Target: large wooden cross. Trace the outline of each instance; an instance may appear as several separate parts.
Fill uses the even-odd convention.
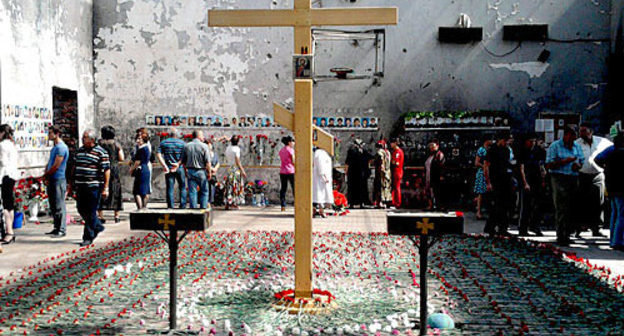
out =
[[[283,126],[292,129],[297,143],[295,147],[295,269],[295,296],[301,298],[312,297],[312,164],[313,126],[312,122],[313,112],[313,83],[311,79],[295,79],[295,109],[294,118],[277,104],[275,113],[276,119]],[[294,9],[274,10],[208,10],[208,25],[214,27],[294,27],[294,54],[300,54],[302,50],[312,50],[312,26],[353,26],[398,24],[398,8],[312,8],[310,0],[294,0]],[[327,140],[332,138],[317,129],[319,146],[333,153],[333,141],[330,149]]]

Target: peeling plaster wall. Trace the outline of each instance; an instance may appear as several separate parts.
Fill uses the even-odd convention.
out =
[[[401,114],[411,109],[426,110],[488,109],[510,111],[516,131],[530,130],[540,111],[580,112],[585,119],[600,127],[607,70],[605,62],[610,50],[609,42],[545,43],[525,42],[514,52],[501,58],[490,54],[504,54],[518,46],[515,42],[502,41],[503,24],[547,23],[552,38],[561,40],[584,39],[610,39],[613,4],[608,0],[528,0],[524,1],[494,0],[424,0],[402,1],[380,0],[318,0],[315,7],[399,6],[400,25],[386,28],[386,69],[380,85],[374,85],[372,80],[320,82],[315,86],[315,115],[374,115],[381,118],[381,133],[387,136]],[[293,87],[291,76],[292,28],[211,28],[207,26],[207,10],[211,8],[275,9],[292,7],[292,0],[208,0],[191,2],[179,0],[98,0],[94,5],[95,92],[98,125],[112,124],[122,128],[128,136],[123,141],[128,147],[134,129],[144,124],[144,115],[207,114],[227,117],[247,115],[272,115],[272,102],[292,102]],[[365,63],[374,56],[373,49],[347,42],[320,43],[316,55],[331,56],[325,63],[364,69],[373,65]],[[469,14],[473,26],[484,27],[484,42],[465,45],[442,44],[437,41],[437,27],[455,25],[460,13]],[[552,53],[546,64],[540,64],[535,60],[544,48]],[[350,131],[337,134],[344,139],[350,136]],[[371,133],[361,133],[367,140]],[[360,27],[346,27],[354,31]]]
[[[0,32],[1,90],[2,104],[14,104],[52,108],[52,86],[78,91],[79,123],[82,129],[93,125],[94,115],[93,97],[92,0],[74,0],[70,1],[56,0],[45,1],[27,0],[0,0]],[[19,153],[20,167],[30,167],[46,164],[49,152],[31,152],[25,151]],[[32,174],[42,174],[42,169],[38,168],[28,171]]]

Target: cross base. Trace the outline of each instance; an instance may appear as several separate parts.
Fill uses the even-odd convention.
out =
[[[334,296],[329,292],[315,289],[311,297],[298,297],[293,290],[289,290],[278,293],[275,294],[275,301],[272,305],[275,310],[280,311],[286,311],[290,314],[307,314],[314,315],[328,313],[338,307]]]

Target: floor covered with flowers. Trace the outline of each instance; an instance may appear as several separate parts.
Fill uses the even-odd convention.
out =
[[[182,243],[179,255],[179,285],[178,324],[181,329],[205,335],[305,335],[326,334],[379,335],[415,335],[418,331],[412,329],[418,318],[419,289],[418,276],[418,250],[408,237],[389,236],[384,233],[319,233],[314,236],[314,287],[333,293],[338,307],[329,314],[315,315],[292,315],[272,309],[275,293],[292,288],[294,271],[293,234],[288,232],[220,232],[190,234]],[[444,237],[431,248],[429,259],[429,312],[445,312],[454,319],[455,330],[430,330],[430,334],[453,335],[619,335],[624,328],[619,312],[624,311],[623,278],[611,275],[608,270],[542,243],[512,239],[494,240],[478,236]],[[153,234],[142,237],[132,237],[97,248],[76,249],[45,260],[0,279],[0,327],[2,334],[63,334],[74,335],[107,334],[138,335],[166,330],[168,325],[168,246]]]

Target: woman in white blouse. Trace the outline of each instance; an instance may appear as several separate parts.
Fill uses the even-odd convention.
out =
[[[3,244],[9,244],[16,241],[13,229],[13,224],[15,205],[14,187],[16,182],[19,178],[19,172],[17,166],[18,156],[13,137],[13,130],[7,123],[0,126],[0,175],[3,211],[5,230],[4,235],[0,241]]]
[[[227,210],[232,208],[237,209],[239,204],[244,204],[244,180],[247,176],[241,162],[240,154],[241,150],[238,145],[239,139],[239,135],[233,135],[230,141],[230,145],[227,147],[225,152],[226,162],[229,166],[226,177],[225,202],[225,209]]]

